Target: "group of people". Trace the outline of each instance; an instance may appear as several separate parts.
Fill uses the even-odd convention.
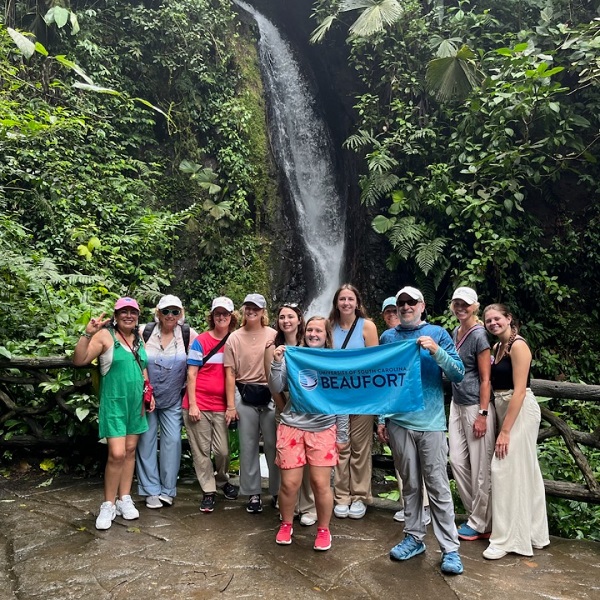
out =
[[[261,294],[247,294],[241,308],[241,325],[231,298],[214,298],[208,318],[208,330],[199,335],[186,324],[184,306],[178,297],[166,294],[158,302],[153,323],[139,324],[140,307],[132,297],[117,300],[112,318],[92,318],[75,347],[74,364],[85,365],[98,357],[101,379],[98,435],[109,443],[102,504],[96,522],[97,529],[108,529],[117,514],[128,520],[140,517],[131,497],[132,477],[137,469],[138,492],[150,510],[173,505],[181,455],[181,426],[185,425],[198,481],[203,493],[199,511],[214,512],[219,490],[229,500],[247,495],[246,511],[260,514],[263,509],[260,458],[261,443],[268,467],[270,504],[279,509],[281,522],[275,541],[283,546],[292,543],[294,516],[305,526],[317,525],[314,549],[323,552],[331,547],[330,517],[362,519],[371,503],[371,457],[375,426],[380,441],[390,444],[405,506],[393,516],[404,523],[404,539],[389,552],[393,560],[407,560],[425,551],[424,540],[429,519],[442,552],[441,571],[450,574],[463,573],[458,540],[490,539],[483,557],[495,560],[510,552],[528,556],[549,543],[544,488],[535,448],[541,413],[529,386],[531,353],[507,307],[496,303],[486,307],[480,322],[478,296],[471,287],[456,288],[450,307],[460,324],[451,334],[425,321],[425,301],[421,291],[408,285],[382,303],[382,315],[388,329],[378,337],[377,327],[368,317],[359,290],[346,283],[335,292],[330,315],[306,317],[296,303],[285,303],[278,308],[273,328],[269,326],[266,300]],[[405,340],[418,345],[424,409],[396,414],[370,415],[338,415],[297,412],[302,399],[289,398],[285,349],[294,346],[348,350]],[[238,425],[240,452],[239,491],[229,480],[228,426]],[[454,476],[468,519],[457,530],[447,471],[448,451]],[[453,383],[448,426],[444,404],[443,375]],[[487,333],[498,339],[491,347]]]

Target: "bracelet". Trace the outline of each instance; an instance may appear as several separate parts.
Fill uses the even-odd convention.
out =
[[[79,337],[84,337],[88,339],[91,339],[93,336],[94,335],[86,332],[85,332]]]
[[[227,406],[226,411],[231,410],[236,410],[235,407],[228,407]]]

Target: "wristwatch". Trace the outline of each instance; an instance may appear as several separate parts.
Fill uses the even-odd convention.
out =
[[[486,417],[488,416],[488,410],[480,409],[478,412],[478,414],[483,416]]]

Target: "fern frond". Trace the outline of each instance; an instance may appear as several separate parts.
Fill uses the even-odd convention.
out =
[[[367,206],[372,206],[378,202],[381,198],[390,193],[397,187],[400,180],[398,176],[392,173],[379,174],[374,173],[364,179],[365,184],[361,196],[361,202]]]
[[[417,251],[415,255],[415,261],[420,270],[427,276],[433,269],[435,265],[443,256],[443,251],[445,248],[449,238],[438,237],[438,238],[417,244]]]

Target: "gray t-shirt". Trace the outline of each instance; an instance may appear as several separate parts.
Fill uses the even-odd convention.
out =
[[[479,404],[480,400],[480,384],[478,364],[478,355],[483,351],[490,348],[490,344],[484,326],[479,326],[473,330],[468,335],[458,350],[458,352],[465,368],[465,374],[463,380],[459,383],[452,383],[453,401],[458,405],[472,405]],[[453,340],[457,345],[457,338],[458,326],[453,333]]]

